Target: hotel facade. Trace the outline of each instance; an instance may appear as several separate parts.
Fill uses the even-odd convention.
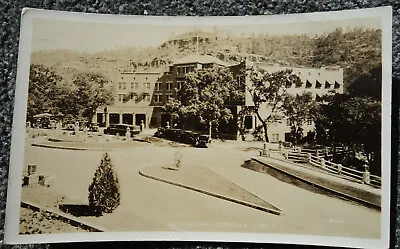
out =
[[[246,60],[234,65],[230,65],[212,56],[195,54],[184,57],[170,65],[167,71],[163,72],[122,72],[113,80],[116,90],[116,101],[113,105],[102,107],[98,109],[93,121],[98,123],[103,127],[112,124],[123,124],[138,125],[143,124],[145,128],[155,128],[163,126],[172,125],[170,116],[162,109],[170,98],[177,98],[178,91],[185,83],[185,74],[197,70],[215,66],[229,67],[234,77],[239,77],[239,72],[251,70],[252,67],[260,67],[270,73],[292,68],[292,73],[298,76],[302,81],[302,86],[286,85],[288,93],[294,95],[310,92],[317,101],[325,94],[333,90],[339,93],[343,93],[343,68],[333,67],[311,68],[281,66],[272,64],[260,63],[253,63]],[[239,135],[238,120],[239,111],[248,106],[254,106],[250,93],[243,87],[246,99],[227,106],[231,111],[234,117],[229,123],[219,126],[220,137],[230,139],[237,139]],[[269,127],[268,135],[271,142],[288,141],[290,132],[290,124],[284,115]],[[246,115],[244,119],[244,124],[249,133],[262,123],[253,115]],[[314,130],[314,123],[310,119],[303,127],[305,136],[309,131]],[[261,116],[268,114],[268,106],[261,106]],[[242,80],[246,86],[252,85],[248,76]]]

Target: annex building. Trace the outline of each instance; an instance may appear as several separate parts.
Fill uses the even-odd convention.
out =
[[[253,63],[246,60],[234,65],[230,65],[210,55],[191,54],[178,60],[168,67],[166,72],[121,72],[113,82],[116,90],[115,103],[110,106],[99,108],[94,118],[101,126],[106,127],[110,124],[124,124],[139,125],[143,123],[145,128],[156,128],[161,126],[165,127],[167,123],[172,126],[171,120],[168,114],[164,112],[163,108],[170,98],[176,98],[179,90],[185,83],[185,75],[192,71],[215,66],[229,67],[234,77],[238,77],[240,70],[251,70],[253,66],[261,67],[269,73],[291,68],[294,74],[299,76],[303,84],[299,87],[292,85],[286,85],[288,93],[295,95],[310,91],[317,100],[325,94],[332,90],[343,93],[343,69],[335,67],[311,68],[295,68],[263,63]],[[251,95],[245,90],[245,100],[234,103],[229,103],[227,107],[231,110],[234,118],[228,124],[224,124],[219,127],[219,137],[229,139],[237,139],[239,131],[238,124],[238,117],[240,110],[246,106],[252,106]],[[271,142],[285,141],[290,131],[290,125],[282,115],[282,119],[269,127],[269,138]],[[261,124],[253,114],[245,117],[244,123],[247,130],[251,131]],[[304,128],[305,133],[315,128],[311,120]],[[251,84],[249,78],[243,80],[245,85]],[[202,129],[194,125],[188,128]]]
[[[293,74],[297,75],[300,79],[302,83],[300,87],[293,84],[287,84],[286,87],[287,93],[294,95],[300,95],[306,92],[310,92],[316,101],[320,101],[321,97],[331,91],[334,91],[342,94],[344,89],[343,86],[343,68],[335,67],[307,68],[309,67],[294,67],[282,66],[274,64],[246,62],[246,71],[251,70],[252,67],[259,67],[270,73],[272,73],[288,69],[291,69]],[[289,120],[282,114],[277,117],[277,121],[269,126],[268,133],[269,141],[272,142],[286,141],[290,140],[291,125]],[[261,124],[255,115],[249,115],[245,117],[245,128],[251,131]],[[312,120],[308,120],[303,127],[303,136],[306,136],[308,132],[314,130],[314,124]],[[265,118],[270,110],[267,105],[260,107],[260,115]],[[249,91],[246,90],[246,106],[254,106],[253,102]],[[251,81],[248,77],[246,80],[246,85],[251,85]]]

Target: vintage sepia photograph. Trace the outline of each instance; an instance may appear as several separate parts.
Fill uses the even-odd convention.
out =
[[[166,17],[98,15],[27,9],[23,13],[21,34],[7,212],[6,243],[103,240],[184,240],[237,241],[336,245],[354,247],[384,246],[388,244],[390,179],[391,31],[391,7],[364,10],[273,16],[219,17]]]

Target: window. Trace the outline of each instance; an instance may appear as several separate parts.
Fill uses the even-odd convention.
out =
[[[148,95],[150,94],[146,95],[146,101],[149,102],[150,102],[150,95]]]
[[[177,67],[177,71],[179,75],[181,72],[182,67],[181,69],[181,67]]]
[[[126,94],[119,94],[119,101],[122,102],[124,101],[124,96],[125,98]]]
[[[126,82],[119,82],[119,89],[126,89]]]
[[[155,90],[161,90],[161,82],[156,82],[155,85]]]
[[[162,98],[162,94],[156,94],[154,95],[155,99],[154,102],[157,103],[161,103]]]
[[[147,89],[148,90],[150,90],[151,86],[151,84],[150,83],[146,83]]]
[[[316,79],[316,83],[315,87],[316,89],[320,89],[322,86],[322,84],[317,80]]]
[[[183,82],[179,81],[178,80],[177,85],[178,90],[182,89]]]
[[[310,83],[307,79],[306,84],[306,88],[311,88],[312,86],[311,81]]]
[[[287,119],[286,121],[286,125],[290,127],[291,126],[291,122],[290,119]]]
[[[312,125],[313,122],[312,119],[307,119],[307,125]]]
[[[245,129],[252,129],[253,127],[253,117],[251,116],[245,116],[244,125],[245,125]]]
[[[331,85],[328,81],[325,81],[325,89],[330,89]]]
[[[138,90],[139,87],[137,86],[139,85],[136,81],[135,85],[135,89]]]
[[[336,80],[334,84],[334,89],[339,89],[340,87],[340,85]]]
[[[182,66],[182,73],[189,73],[190,71],[190,66]],[[193,68],[194,70],[194,65]]]
[[[167,102],[172,98],[172,94],[166,94],[166,102]]]
[[[172,87],[172,82],[167,82],[167,91],[171,91]]]

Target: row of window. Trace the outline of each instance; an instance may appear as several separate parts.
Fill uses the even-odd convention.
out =
[[[154,97],[154,103],[162,103],[163,101],[163,95],[161,94],[155,94]],[[166,103],[167,102],[172,98],[172,94],[167,94],[165,95],[166,99]]]
[[[312,125],[313,124],[313,120],[311,119],[307,119],[306,124],[308,125]],[[287,119],[286,121],[286,125],[290,127],[292,126],[292,124],[290,120],[291,119]]]
[[[166,87],[166,91],[172,91],[173,89],[173,82],[171,81],[167,82],[165,82]],[[160,82],[156,82],[155,85],[155,89],[153,90],[157,91],[161,91],[162,89],[162,84],[164,83]],[[178,89],[181,89],[183,82],[184,81],[177,81],[177,85]]]
[[[252,129],[257,126],[257,120],[255,116],[247,115],[246,117],[245,115],[244,124],[246,129]],[[292,125],[291,121],[288,119],[286,119],[286,125],[289,127],[293,126]],[[311,119],[307,119],[306,123],[307,125],[311,125],[313,124],[313,120]],[[253,125],[253,119],[255,123],[254,127]]]
[[[150,94],[147,94],[143,96],[139,96],[131,95],[131,100],[140,101],[144,101],[149,102],[151,101]],[[163,94],[154,94],[154,103],[162,103],[163,101]],[[124,102],[126,101],[125,97],[126,99],[127,94],[123,93],[119,93],[118,96],[119,102]],[[165,97],[166,102],[167,102],[172,98],[172,94],[166,94]]]
[[[139,83],[137,82],[128,83],[126,82],[119,82],[119,87],[117,87],[121,90],[126,90],[129,86],[131,90],[138,90],[139,88]],[[143,88],[150,90],[151,86],[152,85],[148,82],[141,84]]]
[[[183,74],[188,73],[194,71],[195,67],[194,65],[189,65],[191,66],[177,66],[177,73],[179,74]]]
[[[123,82],[119,82],[119,87],[117,87],[121,90],[126,90],[129,85],[129,83]],[[139,90],[139,83],[135,82],[131,82],[133,83],[130,83],[130,89],[133,90]],[[169,91],[173,90],[173,82],[171,81],[167,82],[166,83],[166,90]],[[155,91],[159,91],[162,90],[162,82],[156,82],[155,85]],[[141,89],[145,89],[150,90],[151,88],[151,83],[149,83],[145,82],[147,83],[142,83],[143,88]],[[178,89],[179,89],[182,87],[183,81],[177,81]]]
[[[139,96],[131,95],[130,98],[132,100],[139,101],[143,101],[150,102],[150,94],[146,94],[146,95]],[[118,95],[119,102],[124,102],[126,101],[125,97],[126,99],[127,94],[123,93],[119,94]]]
[[[314,87],[316,89],[322,89],[322,85],[324,85],[317,80],[316,81]],[[306,89],[309,89],[313,87],[313,84],[308,80],[307,79],[305,86]],[[327,81],[325,81],[324,88],[325,89],[331,89],[332,83],[330,83]],[[333,84],[334,88],[333,86],[334,89],[339,89],[341,85],[336,80]],[[291,88],[293,84],[294,83],[288,82],[286,84],[286,88]],[[296,88],[301,88],[303,84],[299,86],[296,86]]]
[[[317,75],[319,76],[322,74],[319,72],[317,72]],[[301,75],[301,72],[297,72],[297,75]],[[309,77],[311,74],[311,72],[308,72]]]

